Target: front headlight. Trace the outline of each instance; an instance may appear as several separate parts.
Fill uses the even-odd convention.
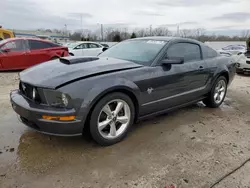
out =
[[[44,89],[44,93],[46,100],[48,104],[49,105],[55,107],[67,108],[71,108],[72,107],[71,100],[70,96],[67,94],[63,93],[59,91],[54,90]]]
[[[69,102],[67,97],[63,92],[61,96],[62,101],[65,106],[68,106]]]

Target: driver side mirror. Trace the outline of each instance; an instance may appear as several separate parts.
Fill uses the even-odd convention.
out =
[[[184,62],[184,58],[177,58],[175,59],[164,59],[161,61],[161,65],[166,65],[179,64],[183,64]]]
[[[11,49],[9,48],[5,48],[0,51],[7,53],[11,51]]]

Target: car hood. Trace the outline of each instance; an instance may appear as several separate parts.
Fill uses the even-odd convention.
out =
[[[125,70],[142,67],[142,65],[138,64],[132,62],[119,59],[111,58],[102,58],[94,57],[97,59],[90,61],[86,61],[85,57],[81,57],[83,61],[79,63],[80,57],[75,57],[75,58],[70,57],[71,59],[76,60],[74,64],[67,64],[60,61],[60,59],[49,61],[32,67],[25,70],[20,73],[20,81],[39,87],[48,88],[56,88],[68,82],[71,82],[80,79],[82,79],[102,74],[106,74],[112,72]]]

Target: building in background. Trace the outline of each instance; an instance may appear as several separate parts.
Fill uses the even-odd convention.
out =
[[[14,32],[16,37],[30,37],[39,38],[52,41],[58,43],[64,43],[69,41],[69,37],[66,34],[62,33],[57,33],[50,30],[49,31],[45,30],[19,30],[15,29],[13,30]]]

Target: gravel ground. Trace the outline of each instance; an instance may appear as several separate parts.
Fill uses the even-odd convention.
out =
[[[19,122],[16,115],[11,108],[8,93],[18,86],[18,76],[16,72],[8,72],[0,74],[0,111],[1,115],[0,132],[0,188],[35,188],[53,187],[57,188],[122,187],[164,188],[168,185],[173,184],[180,188],[209,188],[219,179],[239,166],[250,157],[250,84],[250,77],[242,76],[237,76],[230,87],[227,97],[221,108],[215,109],[210,109],[199,103],[191,106],[135,125],[126,140],[116,145],[104,148],[98,146],[87,137],[67,138],[44,136],[27,128]],[[250,184],[250,161],[213,187],[217,188],[232,187],[248,188]]]

